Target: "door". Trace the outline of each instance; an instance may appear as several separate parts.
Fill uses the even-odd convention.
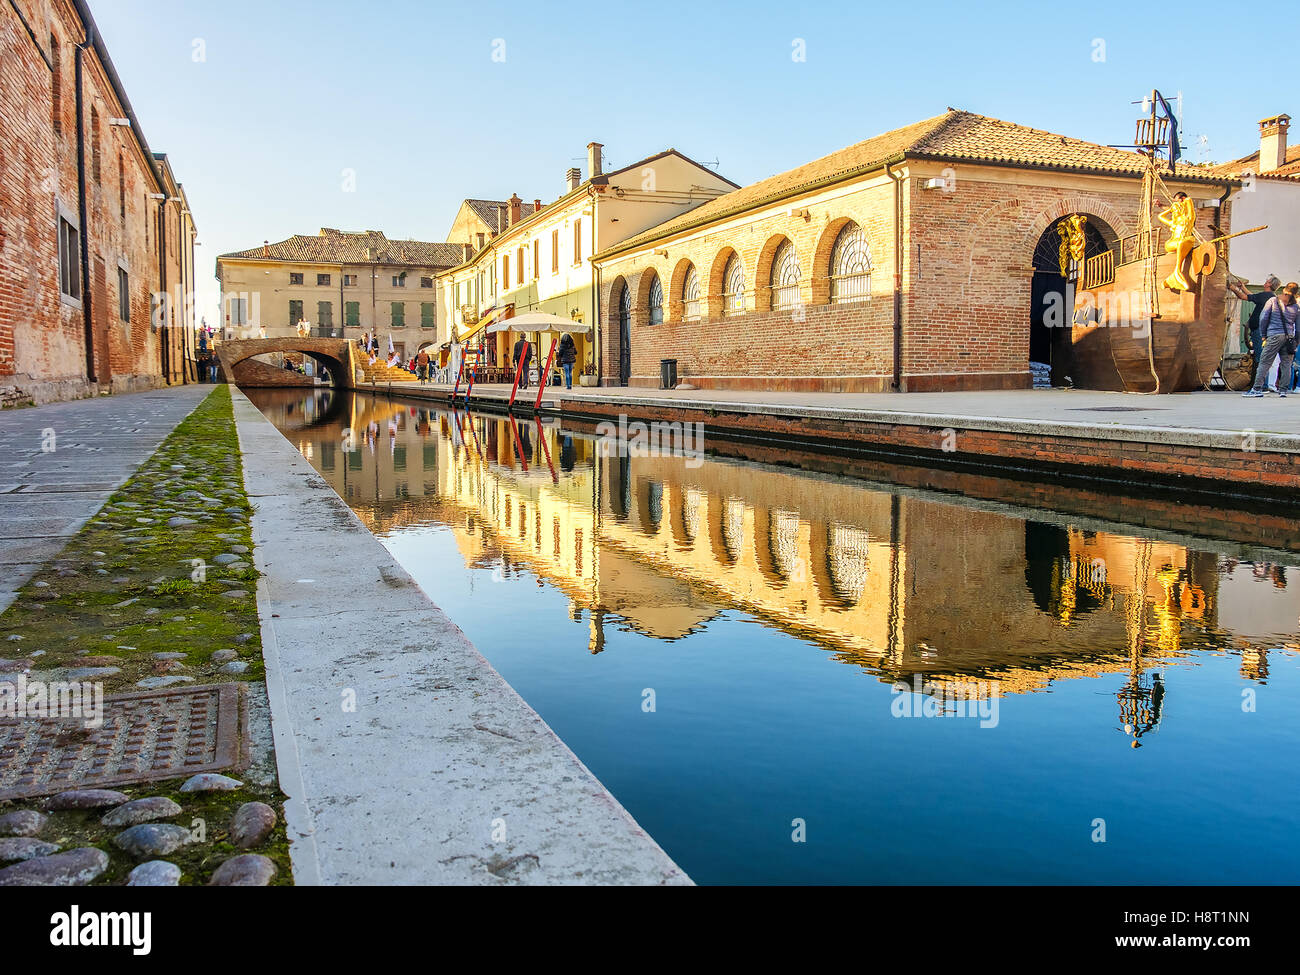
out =
[[[630,383],[630,319],[631,315],[630,298],[630,288],[625,285],[622,290],[619,301],[618,311],[619,323],[619,385],[626,386]]]

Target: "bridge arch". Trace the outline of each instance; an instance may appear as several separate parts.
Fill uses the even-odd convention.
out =
[[[275,353],[301,353],[328,368],[333,386],[340,388],[353,388],[355,372],[354,347],[350,340],[302,337],[283,337],[259,339],[238,339],[223,342],[216,346],[215,352],[227,381],[235,381],[235,367],[241,363],[258,356]]]

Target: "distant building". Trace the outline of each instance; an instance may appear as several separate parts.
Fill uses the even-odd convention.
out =
[[[183,189],[165,156],[151,151],[85,0],[13,0],[0,6],[0,261],[0,402],[40,402],[193,381],[193,280],[195,224]]]
[[[1145,156],[950,108],[942,115],[899,128],[716,198],[682,215],[602,247],[596,254],[604,383],[658,386],[661,358],[677,359],[679,378],[699,387],[829,391],[908,391],[1023,388],[1031,385],[1030,361],[1050,363],[1053,307],[1059,318],[1066,283],[1058,268],[1058,224],[1074,213],[1087,217],[1088,259],[1099,256],[1137,233]],[[1183,163],[1163,179],[1170,193],[1183,189],[1196,201],[1198,230],[1207,240],[1228,227],[1228,213],[1218,208],[1232,181]]]
[[[500,210],[494,201],[464,201],[448,238],[462,240],[462,260],[439,277],[443,323],[439,329],[439,343],[466,342],[484,349],[486,362],[507,366],[515,336],[508,332],[486,333],[488,325],[528,311],[539,311],[595,326],[589,336],[576,336],[579,370],[586,361],[617,374],[618,363],[599,363],[600,288],[591,255],[735,189],[737,185],[671,148],[613,171],[604,172],[601,143],[589,143],[586,180],[576,166],[566,171],[563,194],[551,204],[525,203],[515,194]],[[492,214],[496,214],[496,231],[492,231]],[[543,359],[550,347],[538,350]]]
[[[1231,248],[1231,269],[1234,274],[1257,286],[1270,274],[1277,274],[1283,282],[1300,280],[1300,145],[1288,146],[1289,115],[1282,114],[1259,121],[1261,150],[1240,159],[1215,167],[1213,172],[1242,180],[1242,186],[1232,197],[1234,229],[1241,230],[1267,224],[1268,230],[1234,239]]]
[[[461,203],[447,237],[447,242],[469,246],[471,254],[479,252],[491,238],[504,231],[508,225],[508,212],[511,201],[502,201],[475,199],[466,199]],[[540,199],[532,203],[520,201],[520,217],[527,217],[540,208]]]
[[[257,337],[263,328],[267,337],[294,337],[299,321],[310,322],[312,335],[356,338],[366,331],[379,331],[385,351],[390,333],[395,348],[404,355],[413,355],[417,346],[434,340],[438,316],[435,276],[463,259],[463,247],[447,243],[389,239],[380,231],[349,232],[323,227],[317,236],[296,235],[288,239],[218,256],[216,274],[220,287],[225,338]]]

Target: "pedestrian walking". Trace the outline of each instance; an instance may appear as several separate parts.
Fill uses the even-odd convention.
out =
[[[1239,299],[1250,302],[1252,307],[1247,324],[1250,346],[1255,366],[1260,363],[1262,354],[1262,340],[1260,336],[1260,318],[1263,308],[1274,295],[1281,282],[1277,276],[1270,274],[1265,280],[1261,291],[1249,293],[1240,282],[1231,282],[1228,287]]]
[[[531,345],[527,343],[525,337],[521,335],[513,348],[513,362],[519,378],[519,389],[526,389],[529,385],[529,372],[532,355]],[[522,360],[522,369],[519,368]]]
[[[572,372],[577,356],[577,350],[572,336],[566,332],[561,337],[558,349],[559,362],[564,375],[566,389],[572,389]]]
[[[426,351],[420,350],[415,358],[415,363],[417,378],[420,383],[424,383],[428,380],[429,364],[429,357]]]
[[[1257,398],[1263,396],[1274,360],[1280,360],[1279,376],[1277,389],[1280,397],[1285,397],[1291,382],[1293,365],[1297,349],[1297,318],[1300,314],[1300,307],[1297,303],[1297,296],[1300,292],[1300,283],[1290,282],[1266,303],[1260,317],[1260,331],[1263,342],[1263,350],[1252,389],[1242,395]]]

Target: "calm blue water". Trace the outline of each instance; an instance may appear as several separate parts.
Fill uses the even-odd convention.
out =
[[[297,394],[255,390],[257,401],[496,667],[681,866],[699,883],[1039,883],[1142,884],[1296,883],[1300,872],[1295,836],[1300,708],[1298,568],[1294,556],[1251,552],[1074,517],[719,458],[602,457],[589,436],[365,398],[305,404]],[[982,700],[985,717],[899,715],[902,704],[965,708],[962,692]],[[921,692],[898,693],[899,679]]]

